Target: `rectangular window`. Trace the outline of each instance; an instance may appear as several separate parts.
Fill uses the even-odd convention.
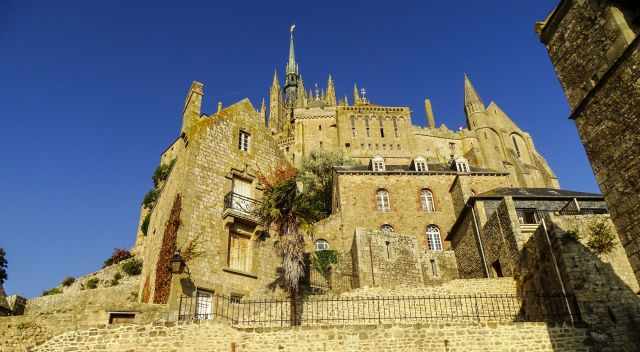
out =
[[[393,122],[394,132],[395,137],[398,138],[399,136],[399,130],[397,120],[397,118],[393,118]]]
[[[451,155],[455,155],[456,148],[456,144],[451,142],[450,144],[449,142],[450,153]]]
[[[380,134],[381,138],[384,138],[384,132],[383,121],[381,117],[379,117],[378,120],[379,124]]]
[[[370,137],[370,126],[369,117],[365,117],[366,136],[369,137]]]
[[[250,136],[248,132],[240,130],[239,135],[239,150],[244,151],[246,151],[245,152],[249,150]]]
[[[352,132],[352,136],[355,137],[357,133],[356,132],[356,125],[354,116],[351,116],[350,119],[351,126]]]
[[[233,232],[230,233],[229,242],[228,265],[231,269],[249,273],[251,272],[250,267],[251,264],[249,251],[250,243],[250,237]]]

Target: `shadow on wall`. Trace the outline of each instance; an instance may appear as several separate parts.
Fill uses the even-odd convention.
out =
[[[585,342],[595,351],[636,351],[640,345],[640,299],[631,287],[616,272],[611,263],[606,262],[583,243],[561,217],[547,216],[544,222],[525,244],[520,256],[516,276],[519,294],[523,299],[523,311],[530,317],[546,314],[548,310],[558,309],[557,304],[564,304],[564,309],[581,321],[588,330]],[[561,301],[550,302],[538,297],[542,296],[570,297]],[[557,351],[563,351],[562,346],[553,345]]]

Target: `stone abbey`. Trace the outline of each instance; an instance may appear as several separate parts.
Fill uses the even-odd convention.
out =
[[[376,103],[354,85],[352,98],[337,99],[334,79],[329,75],[326,89],[306,89],[295,54],[293,31],[283,83],[275,72],[270,90],[268,119],[265,103],[257,111],[247,99],[206,116],[201,110],[204,89],[203,84],[194,81],[187,95],[180,137],[161,155],[161,164],[176,159],[175,166],[150,217],[149,236],[139,232],[136,251],[145,254],[145,282],[139,296],[151,301],[158,296],[157,271],[163,244],[162,227],[170,216],[176,193],[181,195],[181,224],[173,246],[177,249],[197,237],[205,243],[205,255],[189,265],[200,289],[244,296],[272,281],[278,262],[270,246],[259,245],[260,223],[240,207],[260,201],[261,187],[256,176],[281,161],[298,165],[313,152],[339,153],[355,160],[356,166],[335,167],[332,215],[316,225],[315,235],[318,245],[341,251],[349,251],[358,228],[410,235],[416,242],[416,250],[431,252],[453,249],[447,239],[456,237],[451,231],[470,197],[500,188],[531,189],[532,197],[553,194],[567,201],[573,198],[558,190],[558,179],[535,148],[532,138],[493,102],[486,106],[468,77],[464,77],[464,101],[460,103],[466,115],[467,128],[453,131],[443,125],[436,127],[430,101],[425,99],[425,111],[429,125],[422,127],[412,124],[411,110],[405,106],[383,106]],[[442,265],[456,268],[455,256],[450,255]],[[486,265],[469,275],[481,277],[488,274]],[[480,227],[488,214],[483,211],[477,215]],[[147,215],[144,209],[140,221]]]
[[[204,84],[194,81],[186,94],[179,131],[160,156],[159,165],[166,165],[167,176],[155,184],[153,201],[142,207],[132,253],[144,263],[140,274],[112,284],[121,266],[112,265],[60,288],[61,294],[25,300],[17,296],[4,297],[0,286],[0,315],[15,315],[0,318],[0,351],[112,350],[117,351],[297,351],[301,350],[370,351],[636,351],[639,344],[640,305],[634,232],[618,233],[636,218],[615,209],[620,206],[599,194],[564,189],[528,134],[494,102],[485,103],[467,75],[460,77],[466,127],[455,130],[437,124],[428,98],[423,102],[427,126],[414,125],[409,106],[384,106],[354,83],[352,96],[340,96],[335,92],[339,77],[328,76],[326,87],[306,87],[296,53],[293,26],[290,31],[288,59],[282,73],[274,72],[268,99],[257,109],[247,98],[225,107],[220,102],[215,113],[203,113]],[[259,176],[284,163],[300,168],[309,158],[328,153],[344,156],[353,162],[331,167],[331,212],[313,225],[313,236],[305,243],[309,261],[304,280],[305,294],[296,300],[274,286],[283,262],[274,245],[277,239],[252,211],[261,204],[265,190]],[[562,39],[584,31],[596,20],[595,33],[614,29],[623,22],[622,1],[566,0],[538,28],[573,106],[589,111],[583,99],[596,99],[605,82],[573,79],[578,58],[564,53],[565,47],[577,54],[586,43],[597,42],[619,54],[638,42],[627,30],[621,40]],[[599,129],[590,115],[577,121],[606,197],[620,197],[606,182],[623,177],[619,172],[606,172],[605,157],[597,153],[613,146],[596,144]],[[611,60],[591,53],[582,55],[606,67]],[[327,267],[315,265],[323,253],[334,257]],[[90,279],[98,283],[96,289],[84,289]],[[627,151],[638,145],[624,142]],[[639,73],[635,66],[623,72]],[[613,86],[606,91],[623,94]],[[627,83],[632,75],[621,75]]]

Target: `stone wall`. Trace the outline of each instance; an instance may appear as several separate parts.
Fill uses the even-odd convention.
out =
[[[49,352],[81,350],[86,351],[173,351],[177,352],[194,350],[247,352],[254,351],[410,351],[465,351],[469,352],[492,351],[500,352],[529,351],[541,352],[564,351],[590,351],[584,343],[586,330],[567,327],[556,327],[538,323],[512,323],[500,324],[494,323],[472,324],[420,324],[409,326],[396,326],[390,325],[368,326],[305,327],[289,329],[273,328],[235,329],[214,321],[196,323],[176,324],[171,323],[141,326],[128,326],[97,328],[63,334],[38,347],[32,351]]]
[[[92,326],[109,324],[112,312],[126,312],[130,318],[130,322],[138,324],[145,324],[166,317],[166,311],[164,306],[141,304],[136,303],[136,297],[131,294],[137,292],[137,282],[113,287],[79,291],[42,297],[27,301],[26,311],[24,315],[0,318],[0,351],[24,351],[27,347],[31,347],[41,343],[54,336],[69,331],[74,331]]]
[[[575,296],[575,303],[572,299],[566,302],[573,313],[580,317],[589,328],[595,351],[630,351],[637,348],[640,338],[637,332],[637,327],[640,322],[640,300],[637,295],[638,284],[619,241],[615,240],[615,246],[612,252],[605,254],[594,253],[587,245],[590,235],[589,228],[591,221],[610,221],[608,215],[595,215],[561,216],[549,215],[545,220],[546,227],[542,225],[524,246],[516,276],[519,283],[519,290],[525,299],[525,310],[531,315],[541,314],[550,306],[544,299],[540,300],[536,293],[559,294],[563,291]]]
[[[612,217],[637,277],[640,278],[640,179],[640,119],[640,72],[637,68],[640,63],[637,35],[640,31],[635,2],[593,1],[563,1],[541,30],[540,34],[573,111],[572,116],[576,123],[580,137],[590,161],[597,180],[609,206]]]
[[[421,285],[446,281],[454,279],[458,277],[457,267],[455,263],[456,258],[451,251],[431,251],[420,248],[416,239],[412,236],[408,236],[397,233],[387,233],[380,231],[372,231],[358,228],[355,233],[352,250],[354,274],[358,276],[358,287],[376,286],[391,287],[401,285]]]

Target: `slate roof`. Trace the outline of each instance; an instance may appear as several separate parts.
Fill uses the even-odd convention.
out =
[[[445,172],[458,173],[456,170],[451,168],[449,164],[439,163],[428,163],[428,172]],[[400,165],[385,164],[385,171],[395,171],[412,172],[416,172],[413,166],[413,163],[410,164]],[[350,166],[342,166],[336,167],[336,171],[369,171],[373,172],[369,165],[352,165]],[[506,172],[470,166],[471,173],[498,173],[502,174]]]
[[[568,190],[547,188],[496,188],[496,189],[476,195],[475,198],[500,198],[510,196],[517,198],[596,198],[601,199],[604,197],[600,194],[581,192]]]

